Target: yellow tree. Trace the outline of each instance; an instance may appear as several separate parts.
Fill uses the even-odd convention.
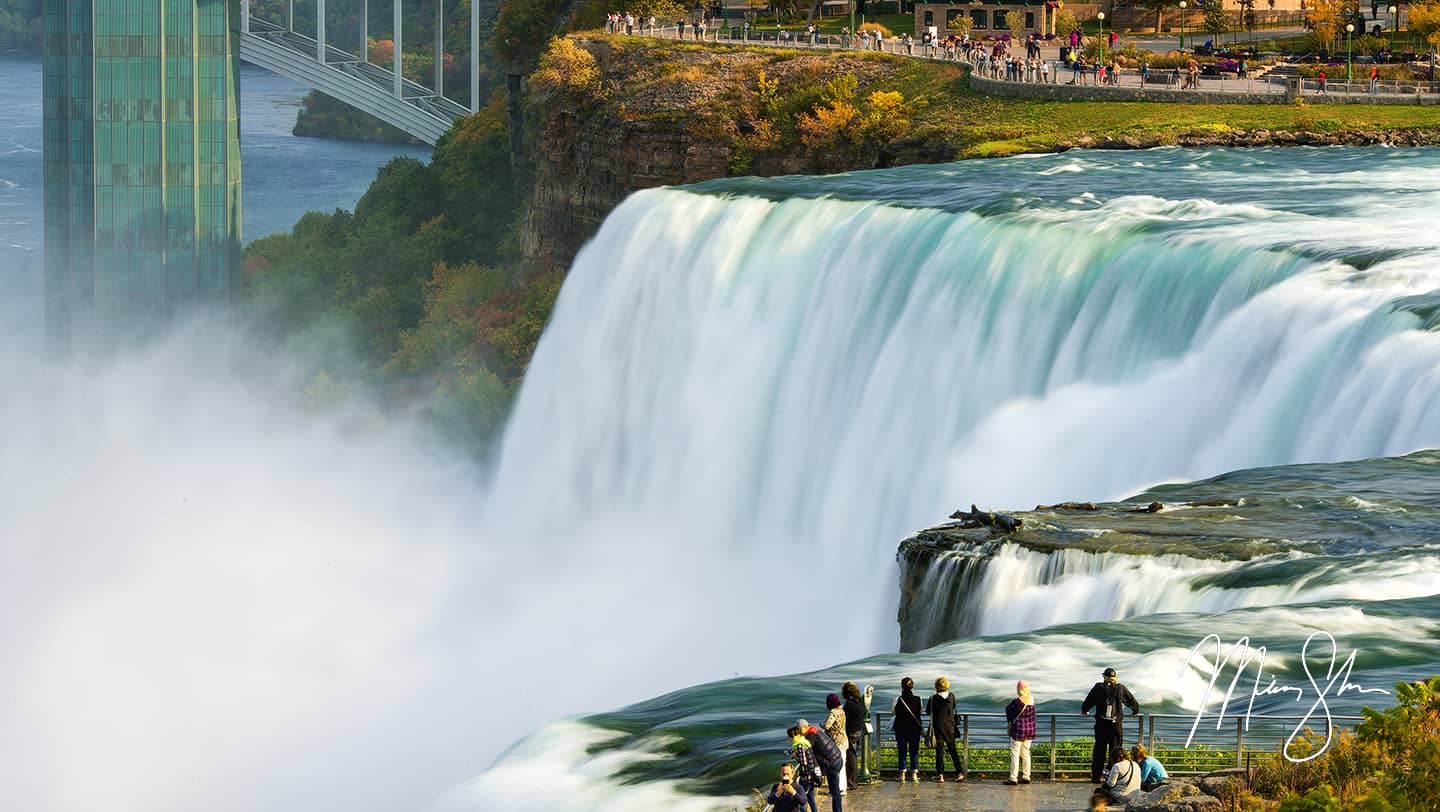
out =
[[[1341,29],[1343,16],[1348,4],[1347,0],[1312,0],[1308,20],[1317,39],[1327,51],[1333,50],[1333,42]]]
[[[1425,40],[1430,46],[1431,50],[1440,49],[1440,1],[1432,0],[1410,6],[1408,12],[1408,29]]]
[[[1005,14],[1005,23],[1011,34],[1013,39],[1017,41],[1023,39],[1025,24],[1024,14],[1019,11],[1010,11]]]

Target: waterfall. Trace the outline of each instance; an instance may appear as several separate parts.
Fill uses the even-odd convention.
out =
[[[945,554],[927,567],[910,602],[920,609],[902,620],[902,650],[914,651],[965,637],[1016,634],[1068,623],[1105,622],[1170,613],[1221,613],[1237,609],[1322,602],[1399,600],[1434,595],[1440,582],[1440,557],[1435,549],[1409,550],[1370,561],[1296,553],[1275,554],[1250,561],[1203,559],[1174,554],[1152,555],[1070,550],[1036,551],[1010,542]],[[1266,571],[1282,571],[1284,579],[1265,577]]]
[[[654,589],[667,596],[665,621],[706,631],[685,649],[685,677],[777,668],[754,643],[794,591],[831,596],[834,622],[816,623],[790,671],[893,646],[893,543],[961,502],[1008,506],[1041,500],[1119,497],[1145,484],[1257,465],[1397,453],[1440,442],[1440,336],[1418,329],[1419,317],[1391,306],[1399,298],[1440,287],[1436,264],[1411,257],[1357,267],[1276,244],[1275,231],[1319,232],[1312,218],[1288,224],[1280,212],[1257,218],[1254,208],[1124,196],[1090,209],[1062,211],[1040,207],[989,215],[823,198],[778,201],[655,189],[637,194],[615,211],[577,260],[538,351],[502,447],[488,523],[547,562],[579,549],[616,579],[617,595]]]

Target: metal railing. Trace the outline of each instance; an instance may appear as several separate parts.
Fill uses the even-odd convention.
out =
[[[1288,738],[1302,725],[1325,736],[1326,717],[1318,715],[1307,721],[1300,715],[1226,715],[1217,730],[1217,716],[1207,713],[1196,726],[1194,715],[1156,713],[1125,717],[1122,726],[1123,744],[1127,748],[1138,742],[1163,763],[1171,775],[1190,775],[1243,766],[1256,759],[1278,757]],[[1052,779],[1089,775],[1094,741],[1094,718],[1078,714],[1037,713],[1036,736],[1031,746],[1032,775]],[[961,712],[956,714],[956,743],[964,773],[1001,774],[1009,771],[1009,737],[1005,714]],[[862,757],[861,770],[878,777],[898,771],[898,748],[894,733],[889,730],[892,713],[872,710],[873,732],[857,750]],[[1331,733],[1354,727],[1363,717],[1334,716],[1330,718]],[[934,770],[934,751],[920,744],[921,769]],[[922,715],[922,723],[928,725],[928,716]]]

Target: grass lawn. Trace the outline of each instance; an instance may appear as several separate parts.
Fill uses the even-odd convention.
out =
[[[1075,102],[983,97],[969,91],[956,68],[907,60],[899,69],[890,84],[909,98],[923,97],[928,103],[913,119],[917,132],[932,127],[945,132],[963,132],[968,143],[960,157],[986,157],[1053,150],[1058,143],[1088,136],[1099,139],[1128,136],[1171,142],[1183,134],[1204,132],[1221,133],[1262,129],[1317,132],[1418,128],[1440,129],[1440,116],[1433,107],[1382,105],[1216,105],[1152,102]]]

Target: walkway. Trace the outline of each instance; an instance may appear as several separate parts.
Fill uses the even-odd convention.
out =
[[[845,802],[847,812],[953,812],[959,810],[978,812],[1075,812],[1086,809],[1094,785],[1078,781],[1039,781],[1029,785],[1005,786],[999,780],[938,784],[932,782],[910,783],[887,782],[879,785],[857,787],[846,793]],[[829,809],[828,798],[817,798],[819,809]]]
[[[1086,98],[1094,98],[1093,92],[1117,89],[1116,97],[1129,98],[1137,90],[1180,90],[1171,70],[1151,69],[1149,80],[1142,85],[1138,71],[1130,69],[1120,71],[1118,85],[1094,86],[1094,75],[1088,71],[1077,82],[1073,71],[1059,61],[1059,39],[1041,45],[1041,58],[1050,65],[1048,84],[1059,86],[1073,84],[1092,86]],[[1323,96],[1316,80],[1304,80],[1297,89],[1300,95],[1317,100],[1336,99],[1418,102],[1421,96],[1430,104],[1440,96],[1420,83],[1380,82],[1379,94],[1369,94],[1363,78],[1348,85],[1343,82],[1343,66],[1338,77],[1330,77]],[[728,29],[735,37],[727,38],[724,29],[707,31],[703,40],[709,44],[808,50],[845,50],[837,37],[820,37],[813,46],[802,37],[785,39],[776,31],[751,30],[748,38],[741,37],[739,29]],[[1197,90],[1205,93],[1246,94],[1279,98],[1292,91],[1287,78],[1278,76],[1269,78],[1262,75],[1244,79],[1200,76]],[[883,42],[883,52],[924,60],[960,64],[987,79],[990,75],[960,58],[946,59],[943,48],[936,46],[927,47],[913,41],[908,50],[897,37]],[[649,29],[637,28],[634,35],[670,39],[678,38],[674,25]],[[1181,92],[1155,94],[1155,101],[1187,101],[1187,94]],[[1004,79],[1003,72],[994,81],[1015,85],[1038,84],[1038,77],[1029,82],[1014,82]],[[694,41],[693,26],[686,26],[684,41]],[[1357,79],[1368,66],[1355,65]],[[1203,94],[1194,101],[1205,101]]]

